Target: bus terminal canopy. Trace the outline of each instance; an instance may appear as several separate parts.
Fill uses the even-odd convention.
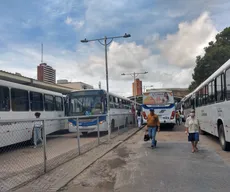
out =
[[[52,91],[57,92],[64,94],[66,94],[72,91],[73,91],[73,89],[62,86],[55,84],[47,83],[30,78],[15,74],[7,72],[0,70],[0,79],[7,81],[8,81],[21,84],[35,87]]]

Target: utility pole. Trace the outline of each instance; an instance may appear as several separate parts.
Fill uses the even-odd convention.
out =
[[[136,77],[141,74],[146,74],[149,72],[142,72],[136,73],[138,72],[135,72],[131,73],[124,73],[120,75],[131,75],[133,77],[134,81],[134,102],[135,116],[135,125],[137,125],[136,109],[137,108],[136,105],[136,94],[137,96],[136,88],[137,90],[136,83]]]

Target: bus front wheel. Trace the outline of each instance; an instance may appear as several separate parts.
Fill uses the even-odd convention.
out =
[[[218,132],[219,130],[219,138],[220,144],[223,150],[225,151],[229,151],[230,149],[230,142],[228,142],[226,141],[224,129],[223,124],[220,124],[219,127]]]

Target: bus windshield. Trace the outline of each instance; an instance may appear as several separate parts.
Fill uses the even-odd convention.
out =
[[[70,115],[92,115],[103,114],[104,112],[104,105],[102,99],[102,97],[98,95],[94,95],[84,96],[80,95],[82,96],[75,96],[71,98],[70,103]]]
[[[146,105],[169,105],[174,103],[174,99],[173,94],[172,92],[147,92],[143,94],[143,104]]]

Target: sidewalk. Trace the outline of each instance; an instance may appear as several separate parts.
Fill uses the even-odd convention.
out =
[[[47,192],[56,191],[62,187],[66,184],[77,175],[79,174],[92,164],[94,162],[101,157],[128,138],[137,132],[139,130],[136,128],[132,128],[134,129],[131,129],[127,132],[125,132],[106,143],[104,143],[88,152],[66,163],[51,171],[35,180],[20,188],[14,191],[21,192]]]

